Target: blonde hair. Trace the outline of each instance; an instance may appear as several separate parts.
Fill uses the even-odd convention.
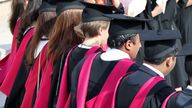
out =
[[[99,30],[100,28],[103,29],[107,29],[110,23],[110,21],[93,21],[84,23],[81,22],[78,26],[74,27],[75,32],[79,37],[90,38],[95,36],[99,34]]]

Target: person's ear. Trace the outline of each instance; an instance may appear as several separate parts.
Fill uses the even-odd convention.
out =
[[[171,56],[173,57],[168,57],[166,60],[166,67],[171,67],[174,62],[175,62],[176,58],[177,57],[175,57]]]
[[[100,27],[98,31],[98,34],[101,35],[102,35],[104,31],[102,31],[104,30]]]
[[[130,51],[131,48],[133,44],[131,40],[128,40],[124,45],[126,50]]]

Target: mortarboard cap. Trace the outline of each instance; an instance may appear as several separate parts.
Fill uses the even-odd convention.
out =
[[[142,36],[146,39],[143,40],[150,41],[156,41],[161,40],[159,41],[164,40],[171,40],[174,39],[172,40],[179,39],[181,38],[181,35],[179,31],[177,30],[156,30],[158,31],[152,30],[145,30],[141,31]]]
[[[176,54],[178,50],[179,49],[178,44],[176,39],[180,39],[181,37],[180,33],[178,31],[174,30],[160,30],[158,31],[148,31],[148,33],[144,32],[145,36],[143,37],[147,38],[145,42],[144,47],[145,58],[151,59],[155,59],[163,57],[169,54],[174,52]]]
[[[185,44],[179,52],[177,56],[185,56],[192,55],[192,44]]]
[[[56,5],[50,4],[47,2],[42,2],[42,3],[39,9],[39,14],[41,14],[43,12],[55,12],[56,10]]]
[[[139,33],[142,38],[142,34],[140,34],[141,31],[145,29],[145,23],[152,20],[147,19],[143,19],[134,17],[129,17],[122,14],[107,14],[109,15],[105,15],[107,16],[111,18],[112,18],[109,30],[109,35],[110,37],[115,39],[116,37],[127,34],[137,34]]]
[[[74,1],[70,2],[61,2],[57,4],[57,6],[56,11],[58,15],[62,13],[63,11],[71,9],[83,9],[86,7],[79,1]]]
[[[83,11],[82,16],[82,22],[98,21],[109,21],[112,19],[110,18],[105,16],[105,14],[112,14],[115,10],[116,12],[116,8],[114,6],[110,5],[106,5],[94,4],[90,3],[82,2],[86,7]]]

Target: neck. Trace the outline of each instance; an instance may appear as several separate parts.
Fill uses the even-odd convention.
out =
[[[162,72],[164,72],[162,67],[158,65],[151,64],[146,62],[143,63],[145,63],[160,71],[163,75],[166,75]]]
[[[85,38],[84,42],[82,44],[93,47],[94,46],[100,46],[99,43],[98,37],[94,37],[92,38]]]

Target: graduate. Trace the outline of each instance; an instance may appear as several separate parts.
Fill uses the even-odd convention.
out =
[[[58,94],[55,94],[56,91],[58,91],[58,87],[57,82],[60,79],[62,71],[63,63],[61,62],[64,62],[66,57],[66,53],[70,50],[69,49],[76,45],[80,44],[83,40],[81,37],[79,37],[75,34],[74,27],[80,23],[81,19],[82,12],[85,6],[81,3],[78,1],[74,1],[70,2],[61,2],[57,4],[56,13],[57,11],[57,19],[54,26],[52,31],[49,35],[51,37],[49,42],[48,43],[47,53],[46,54],[48,59],[47,62],[47,68],[45,71],[43,76],[41,76],[40,88],[37,94],[37,97],[35,101],[34,107],[41,108],[47,108],[47,107],[51,108],[55,106]]]
[[[27,68],[28,76],[24,76],[28,78],[27,79],[23,88],[25,88],[23,95],[22,103],[20,107],[22,108],[29,107],[29,108],[32,107],[36,98],[36,95],[38,91],[39,87],[39,83],[43,74],[43,72],[46,68],[46,58],[47,44],[49,40],[50,36],[49,34],[51,31],[56,20],[56,5],[53,5],[47,2],[42,2],[42,4],[39,10],[39,16],[37,20],[37,24],[36,31],[30,43],[29,44],[26,54],[26,64]]]
[[[21,0],[13,0],[11,5],[11,9],[12,11],[11,16],[9,20],[9,24],[10,30],[12,34],[14,33],[14,29],[16,25],[17,21],[19,18],[20,17],[21,17],[23,13],[27,6],[28,0],[25,1]]]
[[[56,15],[56,7],[53,5],[48,4],[50,3],[43,2],[40,7],[38,12],[39,16],[38,15],[36,26],[36,30],[32,38],[28,44],[27,49],[25,53],[24,58],[22,62],[22,65],[19,70],[16,78],[12,87],[11,92],[6,101],[5,107],[23,107],[21,106],[24,96],[25,93],[28,92],[28,89],[25,89],[25,83],[27,79],[29,74],[31,74],[30,68],[32,70],[33,70],[33,66],[35,62],[36,59],[39,59],[39,56],[41,51],[48,41],[48,37],[47,37],[49,33],[52,28],[52,24],[54,24]],[[28,100],[30,100],[30,97],[27,97]],[[43,68],[42,66],[41,68]],[[29,105],[28,107],[30,107]]]
[[[65,105],[65,101],[67,97],[64,96],[63,93],[68,92],[69,95],[70,87],[70,86],[67,87],[67,90],[65,86],[66,82],[69,86],[70,85],[72,71],[78,62],[85,56],[87,56],[93,53],[101,51],[101,52],[105,50],[104,48],[106,45],[107,44],[108,32],[109,27],[111,18],[104,16],[106,14],[111,14],[117,9],[113,6],[109,5],[102,5],[96,4],[84,3],[86,7],[83,11],[82,16],[82,20],[80,24],[75,27],[75,30],[78,36],[83,38],[84,40],[82,43],[72,49],[68,55],[67,61],[63,73],[61,82],[60,89],[58,104],[58,105],[56,106],[61,107]]]
[[[11,32],[13,36],[12,40],[11,51],[8,55],[1,60],[0,61],[0,86],[6,76],[7,73],[10,65],[12,64],[14,57],[16,53],[17,48],[16,45],[16,40],[17,40],[16,38],[19,32],[19,30],[21,22],[21,18],[20,18],[22,15],[26,6],[27,6],[27,1],[25,2],[22,0],[13,0],[11,6],[11,11],[12,9],[11,15],[9,21],[9,27]]]
[[[146,33],[146,35],[150,36],[149,41],[145,41],[144,45],[144,55],[145,53],[144,61],[143,65],[140,66],[137,71],[134,72],[123,77],[119,85],[118,85],[114,99],[116,100],[115,103],[115,108],[128,108],[126,107],[135,108],[159,108],[167,96],[169,96],[174,90],[172,87],[167,84],[164,78],[174,67],[176,62],[176,57],[175,57],[178,51],[178,44],[176,40],[177,39],[181,37],[179,32],[178,31],[166,30],[161,30],[157,31],[154,31]]]
[[[177,22],[177,27],[174,20],[179,18],[180,17],[176,16],[176,13],[181,13],[178,11],[176,11],[176,7],[178,4],[183,11],[186,7],[187,8],[192,5],[192,4],[191,0],[176,0],[176,2],[173,0],[168,0],[167,2],[167,6],[165,10],[165,14],[161,17],[163,23],[162,24],[164,29],[180,30],[180,31],[182,35],[182,39],[177,41],[180,41],[179,44],[180,49],[184,43],[183,43],[185,39],[186,35],[183,33],[183,29],[187,30],[184,28],[186,21],[188,25],[190,23],[187,18],[187,17],[189,14],[188,12],[186,17],[184,14],[181,16],[179,16],[183,18],[185,23],[181,22]],[[185,87],[188,79],[185,69],[184,62],[185,58],[181,56],[176,58],[178,62],[177,62],[175,67],[170,74],[166,77],[169,84],[175,88],[180,87]],[[187,39],[188,40],[191,38]],[[181,24],[178,24],[179,23]]]
[[[192,106],[192,102],[191,104],[192,98],[192,85],[191,87],[192,81],[192,67],[191,69],[192,63],[192,44],[185,44],[182,49],[179,53],[178,56],[186,56],[185,61],[185,67],[187,74],[189,78],[189,82],[187,87],[183,90],[174,94],[172,94],[172,95],[169,99],[167,105],[165,103],[166,107],[167,108],[191,108]]]
[[[1,98],[0,107],[3,106],[4,106],[6,98],[10,95],[13,85],[16,81],[16,78],[19,71],[19,69],[26,69],[25,65],[23,59],[24,61],[24,55],[26,48],[28,44],[28,43],[33,35],[33,34],[35,31],[35,24],[38,14],[37,10],[40,6],[42,1],[30,0],[21,18],[21,23],[19,33],[17,37],[17,52],[15,56],[15,58],[7,73],[7,74],[0,88],[0,100]],[[20,45],[20,44],[22,44],[21,48]],[[20,81],[20,79],[17,79],[18,80]],[[22,41],[23,40],[25,41]]]
[[[141,35],[139,31],[143,29],[146,20],[144,19],[131,18],[123,15],[124,14],[117,14],[113,15],[109,15],[109,17],[114,18],[111,22],[109,30],[108,46],[112,49],[109,49],[105,52],[101,54],[94,54],[90,56],[86,59],[86,57],[80,61],[73,71],[72,74],[71,83],[70,88],[71,86],[71,94],[70,107],[72,108],[76,108],[76,107],[80,108],[87,107],[94,107],[95,104],[98,107],[111,107],[112,98],[112,94],[114,89],[115,84],[116,84],[119,77],[127,72],[130,66],[131,67],[136,68],[133,61],[135,58],[141,45],[140,40],[140,35]],[[112,87],[105,90],[106,86],[107,84],[107,87]],[[112,82],[111,80],[112,77]]]

